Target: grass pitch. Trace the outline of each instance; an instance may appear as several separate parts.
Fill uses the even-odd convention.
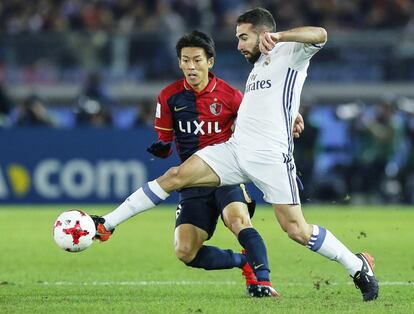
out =
[[[253,313],[414,313],[414,261],[413,236],[414,208],[402,208],[398,206],[364,208],[331,206],[304,208],[307,220],[327,227],[354,251],[369,251],[376,259],[376,274],[381,283],[380,297],[376,302],[363,303],[362,298],[341,266],[329,261],[290,241],[280,229],[269,207],[261,207],[256,212],[254,223],[267,244],[273,284],[282,295],[277,299],[254,299],[246,297],[243,280],[239,270],[205,271],[186,267],[175,258],[172,244],[175,213],[174,207],[161,207],[139,215],[118,227],[112,239],[104,244],[96,243],[86,251],[79,253],[68,253],[61,250],[54,244],[52,237],[52,225],[59,213],[72,207],[66,206],[18,207],[0,206],[0,313]],[[220,223],[215,235],[207,244],[241,251],[237,241]],[[102,208],[98,211],[88,205],[81,208],[92,214],[105,214],[111,207]]]

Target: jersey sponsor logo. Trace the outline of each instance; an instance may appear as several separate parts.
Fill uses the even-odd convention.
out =
[[[184,110],[186,107],[187,109],[187,106],[179,107],[174,106],[174,111],[177,112]]]
[[[208,122],[201,120],[203,121],[184,121],[178,120],[178,127],[180,132],[189,134],[192,133],[195,135],[202,134],[200,135],[216,133],[221,133],[222,131],[219,125],[219,121],[208,121]]]
[[[219,115],[221,113],[222,109],[222,104],[216,103],[217,102],[210,104],[210,112],[215,115]]]
[[[272,86],[272,83],[270,79],[266,80],[261,80],[255,81],[246,85],[245,93],[252,91],[271,88],[270,87]]]
[[[245,90],[245,93],[247,93],[251,91],[266,89],[270,88],[272,86],[272,82],[271,79],[263,80],[256,80],[257,78],[257,74],[251,74],[247,82]]]

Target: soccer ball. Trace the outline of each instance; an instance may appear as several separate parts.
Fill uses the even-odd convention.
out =
[[[84,212],[77,210],[70,210],[59,215],[54,224],[53,229],[53,234],[54,240],[59,247],[69,252],[79,252],[88,248],[93,242],[96,231],[94,222],[90,216]]]

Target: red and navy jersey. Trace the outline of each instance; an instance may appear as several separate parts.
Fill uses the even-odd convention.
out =
[[[158,134],[158,139],[165,142],[169,142],[175,140],[178,153],[182,161],[186,160],[189,157],[195,152],[204,147],[215,144],[227,141],[230,137],[232,133],[232,127],[235,121],[240,104],[243,96],[241,92],[231,86],[222,80],[209,73],[209,83],[203,91],[199,92],[194,91],[188,84],[184,78],[171,84],[162,90],[158,97],[155,122],[155,128]]]

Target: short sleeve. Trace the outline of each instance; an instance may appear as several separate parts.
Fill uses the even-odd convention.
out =
[[[172,141],[173,135],[173,126],[172,115],[166,99],[161,93],[157,99],[156,109],[155,116],[155,121],[154,126],[158,134],[158,139],[167,142]]]
[[[307,66],[309,61],[312,57],[315,54],[321,49],[322,49],[325,43],[319,44],[304,43],[294,42],[286,42],[280,44],[279,48],[276,50],[278,54],[282,53],[285,57],[287,62],[290,63],[290,67],[294,69],[300,70]]]
[[[243,94],[239,91],[240,90],[234,89],[233,104],[233,108],[235,113],[237,114],[238,111],[243,98]]]

